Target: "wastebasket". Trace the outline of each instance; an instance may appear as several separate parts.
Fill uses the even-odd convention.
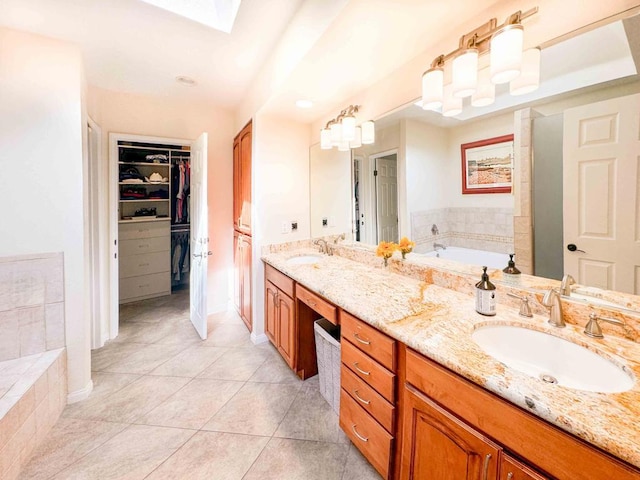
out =
[[[320,392],[323,397],[332,407],[337,414],[339,414],[340,396],[340,327],[333,324],[326,319],[322,318],[314,322],[314,332],[317,358]]]

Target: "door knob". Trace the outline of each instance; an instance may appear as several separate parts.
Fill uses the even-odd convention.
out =
[[[584,250],[578,249],[576,245],[574,244],[568,244],[567,247],[568,250],[572,252],[578,251],[576,252],[586,253]]]

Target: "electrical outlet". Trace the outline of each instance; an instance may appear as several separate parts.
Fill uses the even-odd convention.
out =
[[[281,225],[281,232],[282,234],[286,234],[290,232],[289,228],[291,227],[287,221],[283,221]]]
[[[297,231],[298,227],[298,222],[296,221],[292,221],[291,224],[291,231]]]
[[[322,227],[328,227],[328,220],[325,216],[322,220]]]

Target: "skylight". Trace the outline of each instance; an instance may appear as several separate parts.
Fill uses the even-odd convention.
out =
[[[203,24],[207,26],[230,34],[241,2],[241,0],[141,0],[145,2],[173,13]]]

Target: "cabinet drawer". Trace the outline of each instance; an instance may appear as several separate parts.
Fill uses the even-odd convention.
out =
[[[166,235],[161,237],[156,237],[122,240],[119,246],[119,251],[120,257],[141,254],[159,252],[170,252],[170,237]]]
[[[119,237],[120,241],[124,240],[165,236],[170,236],[170,223],[167,218],[167,221],[155,222],[140,222],[128,224],[119,224]]]
[[[392,403],[395,401],[395,375],[382,366],[348,342],[341,342],[341,349],[342,363],[348,367],[355,375],[363,380],[385,398]]]
[[[522,463],[503,452],[501,460],[499,479],[502,480],[549,480],[547,477],[543,476]]]
[[[120,300],[125,300],[127,299],[163,293],[170,294],[171,289],[169,272],[147,275],[120,279],[119,286],[120,296]]]
[[[387,431],[391,433],[395,432],[395,407],[357,376],[348,368],[343,364],[341,367],[341,387],[365,410],[384,427]]]
[[[348,313],[341,309],[340,314],[341,334],[343,339],[347,339],[354,345],[391,371],[396,371],[396,341]]]
[[[296,298],[306,304],[336,326],[338,322],[337,317],[337,311],[336,307],[321,297],[312,292],[301,285],[297,283],[296,288]]]
[[[269,281],[290,297],[294,299],[294,281],[290,278],[271,266],[265,263],[265,278]]]
[[[380,474],[385,479],[389,478],[393,437],[382,427],[346,393],[344,389],[341,389],[340,408],[340,426],[353,443],[363,454]]]
[[[119,272],[120,278],[125,278],[163,272],[170,272],[170,259],[168,250],[163,252],[149,253],[145,254],[126,256],[121,256],[119,263]]]

